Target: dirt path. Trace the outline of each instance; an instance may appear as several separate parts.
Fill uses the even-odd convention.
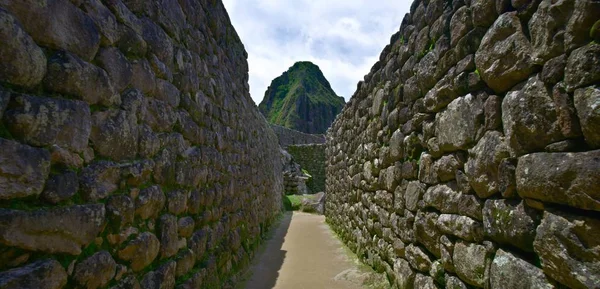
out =
[[[333,234],[322,216],[294,212],[286,214],[284,219],[276,230],[273,237],[267,242],[265,250],[260,254],[251,269],[253,274],[246,284],[246,289],[338,289],[381,288],[377,287],[362,285],[366,283],[375,283],[376,275],[371,272],[350,257],[347,250]]]

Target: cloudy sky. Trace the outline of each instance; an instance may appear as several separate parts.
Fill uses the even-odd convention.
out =
[[[259,104],[270,82],[289,68],[297,61],[311,61],[319,66],[337,94],[349,99],[355,91],[357,82],[363,79],[378,58],[381,51],[389,42],[391,36],[398,30],[404,15],[408,12],[412,1],[399,0],[223,0],[231,19],[249,54],[250,76],[250,88],[253,100]]]

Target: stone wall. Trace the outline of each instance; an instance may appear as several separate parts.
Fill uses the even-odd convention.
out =
[[[325,152],[325,144],[309,144],[305,145],[290,145],[287,150],[293,157],[294,162],[298,163],[303,170],[307,171],[311,178],[306,184],[309,190],[309,192],[313,194],[325,191],[325,184],[326,174],[325,169],[326,165]]]
[[[269,124],[279,139],[279,143],[282,148],[287,149],[287,147],[291,145],[314,144],[321,144],[325,143],[325,138],[323,135],[313,134],[308,134],[273,124]]]
[[[263,233],[281,211],[282,175],[277,139],[249,96],[247,55],[220,1],[192,0],[143,1],[139,0],[0,0],[0,153],[0,288],[175,288],[228,288],[238,272],[248,264]]]
[[[471,0],[463,1],[417,0],[377,62],[333,125],[327,137],[327,192],[326,214],[329,222],[351,248],[378,270],[386,272],[394,286],[400,288],[600,288],[600,109],[600,2],[589,0],[544,1]]]

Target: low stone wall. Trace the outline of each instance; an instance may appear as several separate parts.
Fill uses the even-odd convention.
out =
[[[249,95],[247,55],[220,1],[54,0],[0,0],[0,205],[0,288],[230,288],[238,272],[248,265],[263,234],[281,210],[283,188],[277,138],[256,108]]]
[[[309,144],[305,145],[290,145],[287,150],[293,157],[294,161],[300,165],[302,169],[306,170],[311,175],[311,179],[306,184],[311,194],[313,194],[325,191],[325,181],[326,177],[325,166],[325,144]]]
[[[309,134],[304,133],[273,124],[269,124],[277,136],[279,141],[280,146],[285,149],[291,145],[314,144],[325,144],[325,138],[323,135]]]
[[[377,62],[330,129],[327,138],[326,219],[349,246],[375,268],[386,273],[396,288],[600,288],[600,117],[597,107],[600,102],[600,2],[587,0],[559,1],[507,1],[475,0],[469,1],[417,0]]]

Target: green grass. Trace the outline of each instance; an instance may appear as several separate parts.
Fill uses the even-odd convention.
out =
[[[300,210],[302,202],[303,196],[299,195],[286,195],[284,198],[284,203],[286,211],[295,211]]]

